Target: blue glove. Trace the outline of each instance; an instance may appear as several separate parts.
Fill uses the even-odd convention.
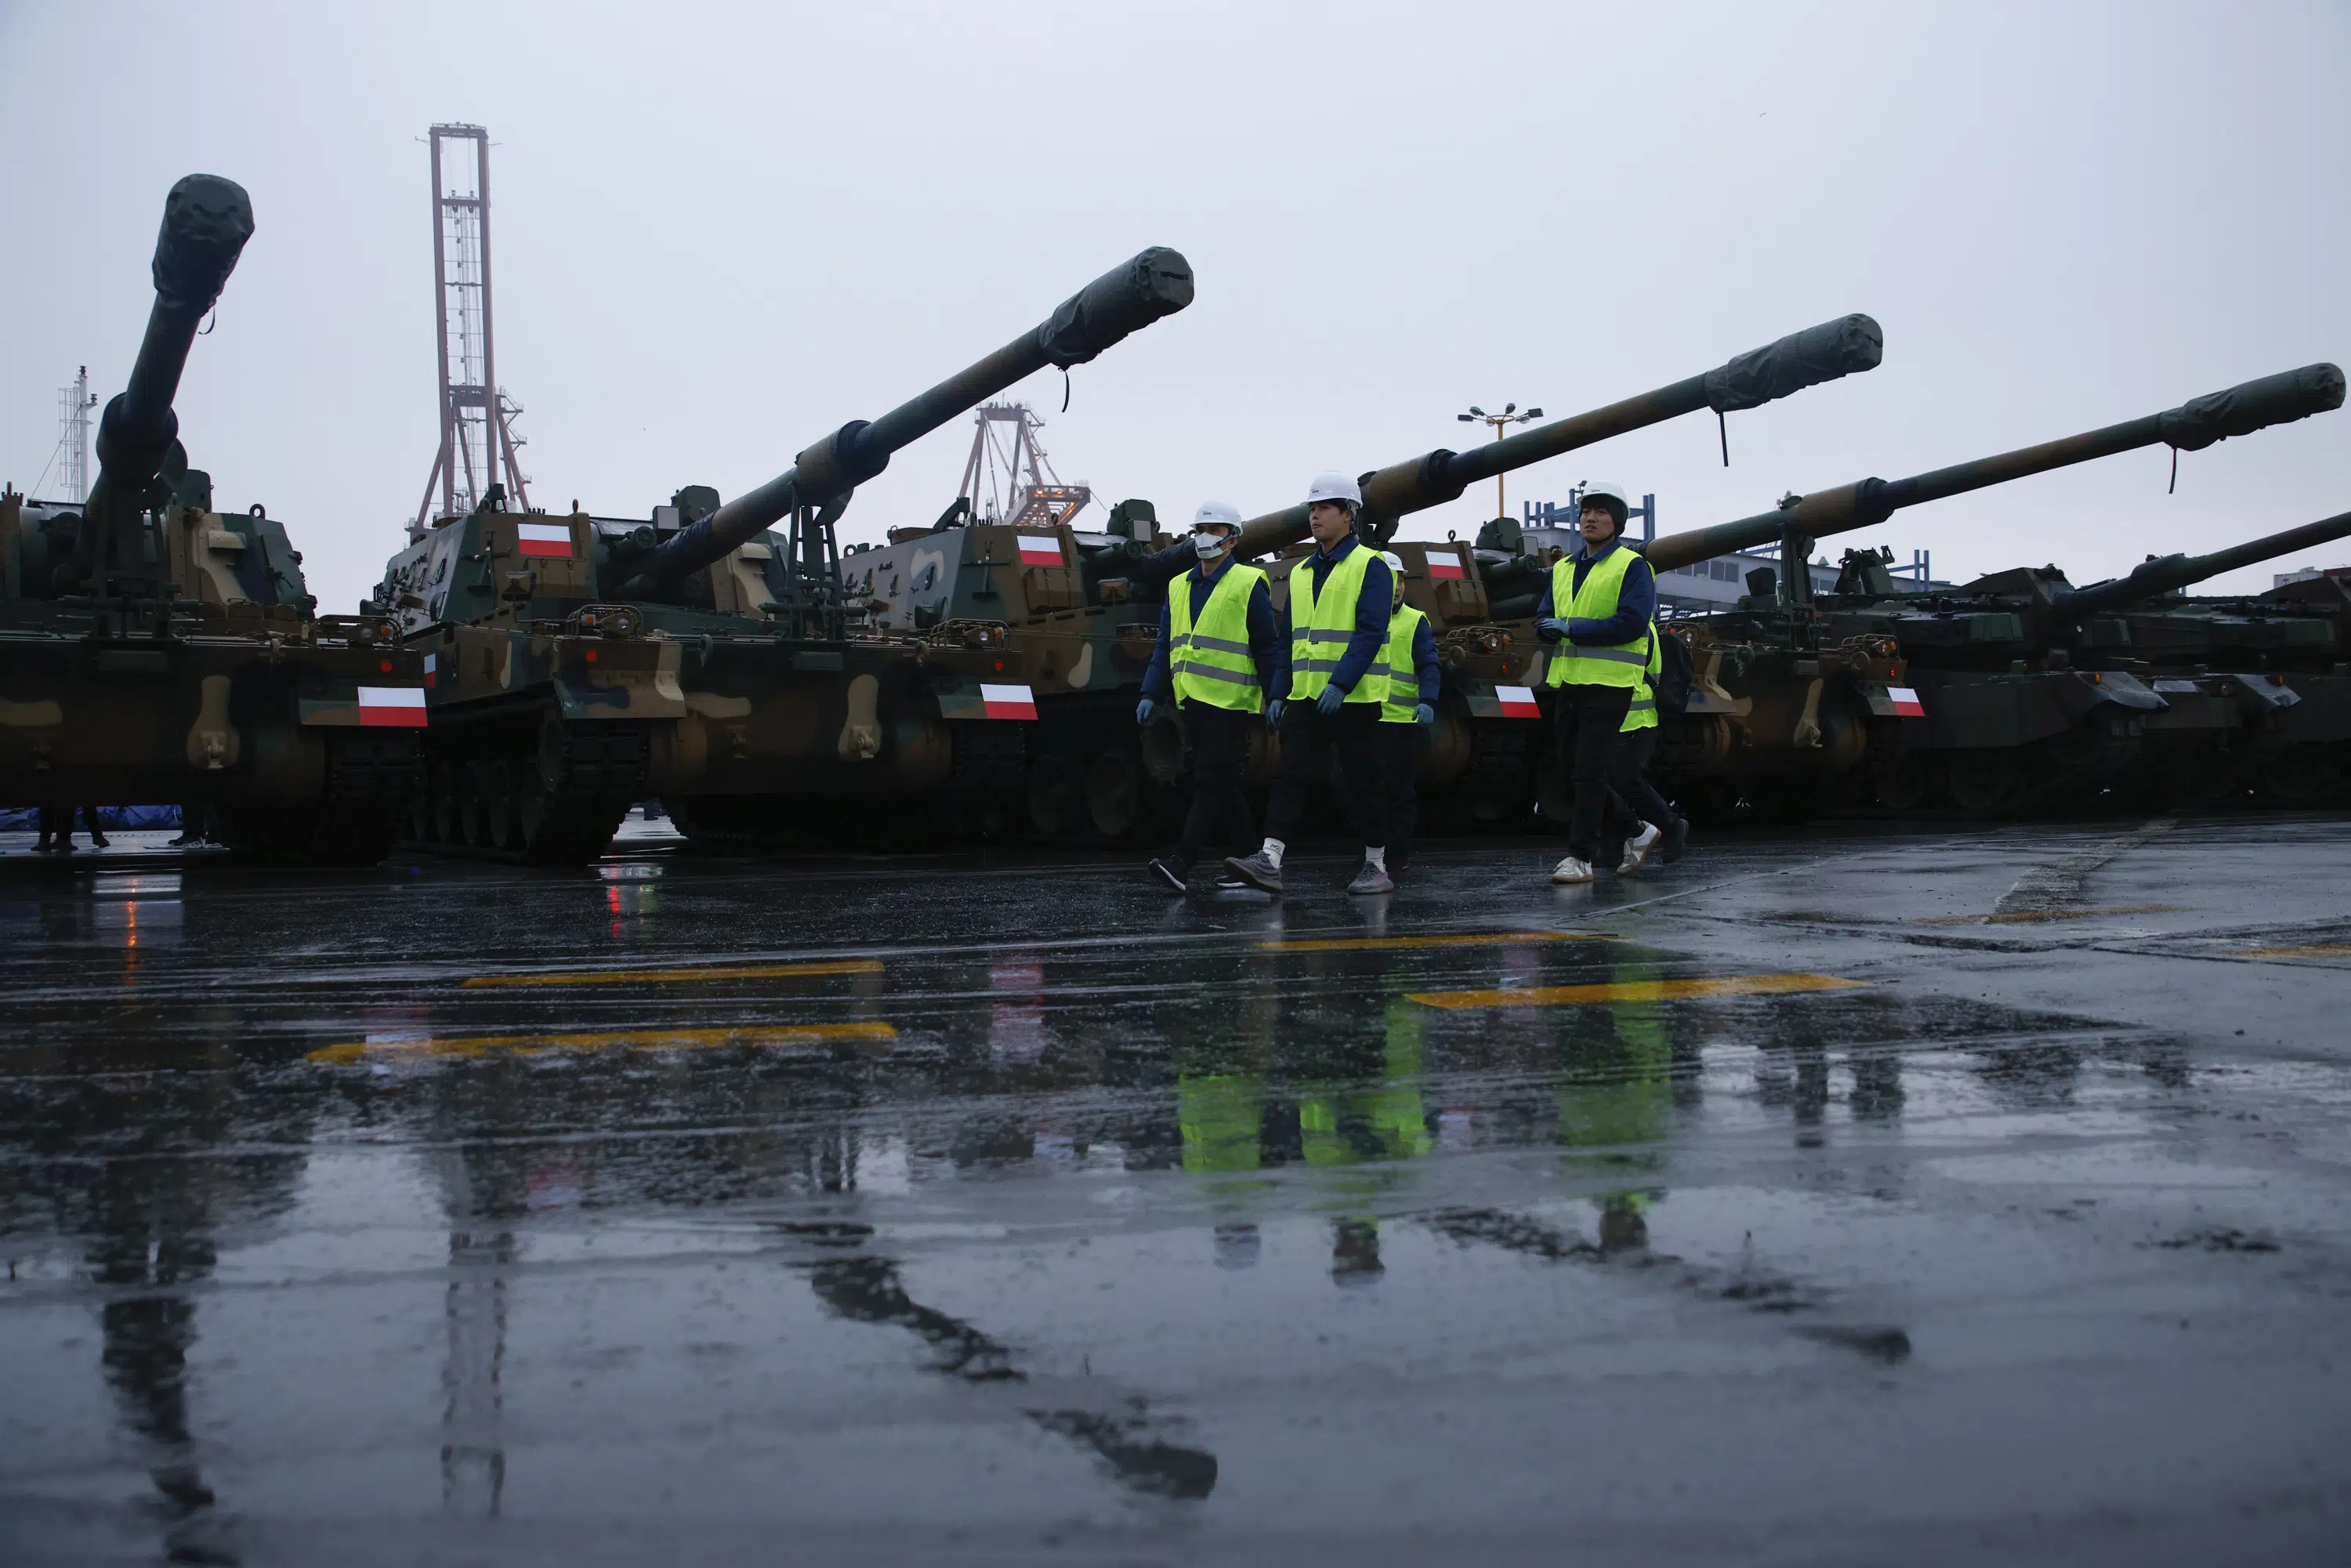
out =
[[[1158,705],[1153,697],[1144,696],[1139,701],[1135,715],[1138,727],[1147,726]]]
[[[1267,704],[1265,711],[1266,721],[1270,727],[1279,729],[1281,724],[1285,706],[1285,699],[1274,698]]]
[[[1317,712],[1325,718],[1337,713],[1344,701],[1344,695],[1334,685],[1326,685],[1315,699]]]
[[[1569,632],[1569,622],[1563,619],[1553,617],[1541,620],[1536,623],[1538,632],[1562,641],[1567,640]]]
[[[1416,705],[1414,709],[1414,719],[1419,725],[1425,727],[1433,726],[1436,720],[1436,712],[1432,706],[1425,702]]]

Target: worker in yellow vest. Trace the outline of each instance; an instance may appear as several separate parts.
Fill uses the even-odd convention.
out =
[[[1656,603],[1655,578],[1646,560],[1621,540],[1630,507],[1622,485],[1596,481],[1585,486],[1577,524],[1584,544],[1577,556],[1558,559],[1537,612],[1537,636],[1551,648],[1546,681],[1552,695],[1552,766],[1573,789],[1568,855],[1558,862],[1551,878],[1556,883],[1587,883],[1594,880],[1602,844],[1623,840],[1628,853],[1637,846],[1645,856],[1660,841],[1660,829],[1640,821],[1609,787],[1609,772],[1636,695],[1646,689]]]
[[[1243,785],[1251,732],[1285,676],[1282,646],[1264,571],[1235,561],[1231,549],[1242,526],[1238,510],[1229,503],[1208,500],[1196,508],[1192,540],[1196,564],[1169,585],[1155,649],[1136,713],[1138,725],[1148,726],[1164,701],[1176,703],[1193,752],[1193,794],[1178,842],[1148,863],[1152,874],[1176,893],[1187,892],[1190,869],[1221,831],[1229,831],[1228,845],[1244,849],[1256,830]]]
[[[1433,629],[1424,612],[1405,604],[1405,570],[1400,556],[1384,551],[1380,558],[1389,569],[1393,580],[1389,630],[1381,665],[1388,687],[1382,707],[1380,731],[1385,803],[1385,863],[1391,877],[1400,873],[1407,861],[1416,824],[1419,763],[1426,737],[1436,722],[1436,705],[1442,692],[1442,676]]]
[[[1649,627],[1649,653],[1641,685],[1635,690],[1609,764],[1607,783],[1613,795],[1649,831],[1626,840],[1616,870],[1619,875],[1633,874],[1656,852],[1668,864],[1680,859],[1686,850],[1689,824],[1646,776],[1660,725],[1656,689],[1663,666],[1663,635],[1654,620]]]
[[[1308,491],[1309,528],[1318,549],[1290,571],[1281,621],[1290,650],[1288,696],[1269,707],[1269,718],[1281,737],[1280,768],[1270,799],[1264,843],[1256,853],[1226,861],[1226,871],[1238,882],[1277,895],[1283,892],[1281,863],[1287,844],[1304,817],[1313,787],[1323,775],[1329,751],[1336,747],[1342,774],[1342,800],[1363,838],[1364,860],[1346,891],[1358,895],[1393,893],[1384,856],[1386,810],[1379,750],[1379,718],[1388,683],[1378,668],[1390,633],[1392,572],[1353,531],[1363,499],[1355,480],[1333,471],[1317,476]]]

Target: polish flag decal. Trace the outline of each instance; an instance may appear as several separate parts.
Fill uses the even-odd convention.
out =
[[[1887,693],[1896,716],[1923,718],[1926,715],[1923,706],[1915,689],[1888,686]]]
[[[1494,690],[1500,706],[1502,716],[1508,718],[1540,718],[1540,709],[1531,687],[1498,685]]]
[[[569,524],[522,521],[517,524],[519,553],[526,557],[570,559],[572,554],[571,532]]]
[[[1064,563],[1061,537],[1057,534],[1049,536],[1018,535],[1019,553],[1024,565],[1061,566]]]
[[[381,687],[360,686],[356,689],[361,727],[423,727],[427,721],[424,692],[422,687]]]
[[[1038,717],[1032,690],[1026,685],[997,685],[982,683],[980,689],[987,719],[1034,720]]]
[[[1430,556],[1426,562],[1429,578],[1436,580],[1460,580],[1466,578],[1465,569],[1458,558],[1450,559]]]
[[[423,662],[423,689],[432,690],[436,686],[437,668],[437,653],[425,655]]]

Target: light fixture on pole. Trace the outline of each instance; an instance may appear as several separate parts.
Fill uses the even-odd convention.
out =
[[[1504,431],[1510,425],[1526,423],[1542,417],[1542,411],[1539,406],[1520,413],[1515,402],[1510,402],[1500,414],[1491,414],[1473,404],[1468,412],[1456,415],[1458,421],[1466,423],[1479,422],[1487,423],[1493,429],[1495,439],[1502,439]],[[1497,473],[1498,517],[1508,517],[1504,475]]]

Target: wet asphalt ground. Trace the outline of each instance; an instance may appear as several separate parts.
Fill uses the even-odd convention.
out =
[[[249,871],[160,851],[156,833],[59,864],[0,838],[0,1561],[287,1563],[2343,1563],[2351,1542],[2351,822],[2311,817],[2193,818],[1941,831],[1848,826],[1706,841],[1681,865],[1593,889],[1552,889],[1543,846],[1488,841],[1432,846],[1393,898],[1348,901],[1342,860],[1292,860],[1290,898],[1165,896],[1124,860],[698,861],[644,826],[584,873],[425,862],[363,873]]]

